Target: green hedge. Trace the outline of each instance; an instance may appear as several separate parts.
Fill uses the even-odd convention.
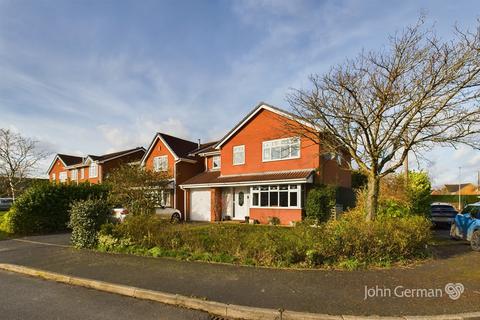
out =
[[[92,198],[106,198],[109,189],[103,185],[92,185],[87,183],[77,184],[62,184],[38,183],[25,191],[14,203],[12,207],[5,217],[4,224],[8,232],[18,234],[34,234],[66,231],[69,220],[69,212],[71,204],[76,200]]]
[[[444,202],[454,204],[456,207],[458,204],[459,196],[457,195],[431,195],[431,202]],[[462,207],[468,204],[474,203],[480,201],[480,197],[476,195],[462,195],[461,197]]]
[[[349,188],[327,185],[317,185],[308,192],[306,201],[305,210],[307,218],[312,218],[322,222],[328,220],[337,204],[342,205],[344,210],[355,206],[355,195],[352,189]]]
[[[89,199],[87,200],[79,200],[74,202],[71,207],[70,214],[70,219],[69,226],[72,230],[71,243],[78,248],[92,248],[96,246],[97,242],[97,234],[102,224],[106,223],[110,212],[110,206],[102,199]]]

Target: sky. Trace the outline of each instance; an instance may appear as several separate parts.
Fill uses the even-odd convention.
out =
[[[474,28],[480,15],[480,1],[387,1],[349,0],[345,1],[235,0],[168,0],[144,1],[110,0],[92,1],[0,0],[0,127],[9,128],[39,141],[40,145],[53,153],[83,154],[100,154],[138,146],[147,146],[156,132],[160,131],[195,141],[199,138],[204,142],[220,138],[261,101],[287,109],[286,95],[294,88],[308,88],[308,75],[324,73],[333,66],[355,56],[362,50],[380,50],[387,42],[388,36],[417,20],[420,14],[425,14],[442,39],[451,39],[454,24],[467,28]],[[477,182],[477,172],[480,168],[480,152],[466,147],[456,149],[438,148],[424,155],[430,161],[418,163],[412,159],[411,167],[428,171],[435,185],[458,182],[460,165],[462,182]],[[45,171],[50,163],[50,158],[41,164],[41,172]]]

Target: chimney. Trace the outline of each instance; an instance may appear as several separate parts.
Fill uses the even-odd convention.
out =
[[[201,139],[198,139],[198,149],[200,149],[201,145]]]

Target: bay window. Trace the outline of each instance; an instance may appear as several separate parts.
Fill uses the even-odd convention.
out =
[[[301,208],[300,202],[302,189],[300,185],[271,185],[269,186],[255,186],[251,187],[252,207],[262,208]]]

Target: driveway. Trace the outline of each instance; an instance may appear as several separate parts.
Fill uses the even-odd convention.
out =
[[[54,236],[30,237],[26,239],[0,241],[0,262],[18,264],[70,275],[202,298],[215,301],[258,307],[279,308],[300,311],[335,314],[372,315],[425,315],[476,311],[480,309],[473,301],[477,301],[480,296],[480,272],[477,267],[480,263],[480,254],[471,251],[465,242],[448,241],[436,250],[436,258],[416,266],[383,270],[354,271],[296,270],[282,270],[180,261],[171,259],[140,257],[126,255],[106,254],[84,250],[78,250],[64,246],[68,241],[68,235],[56,235]],[[393,290],[398,287],[405,289],[421,289],[444,290],[446,283],[462,283],[465,287],[465,291],[458,300],[451,300],[445,292],[440,296],[430,297],[400,297],[396,295],[381,295],[382,289]],[[366,288],[369,293],[373,288],[377,293],[376,297],[365,297]]]

